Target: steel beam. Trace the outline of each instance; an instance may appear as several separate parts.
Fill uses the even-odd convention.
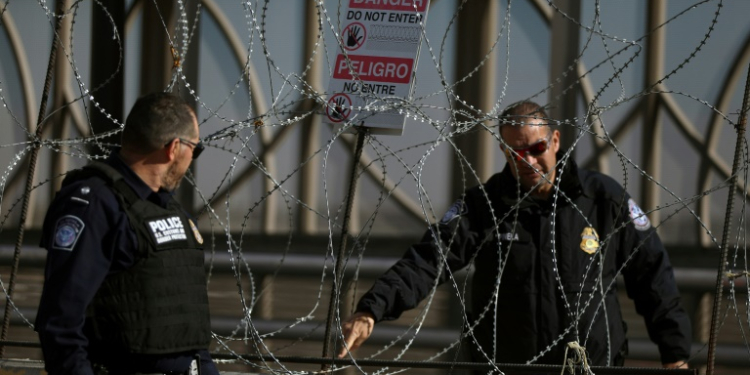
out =
[[[200,21],[193,16],[197,14],[199,7],[199,0],[184,0],[183,3],[185,8],[186,18],[183,25],[188,29],[184,30],[180,26],[180,38],[182,38],[182,32],[192,33],[192,38],[189,46],[181,46],[180,51],[188,51],[181,59],[179,65],[185,78],[184,81],[181,76],[177,78],[175,85],[179,94],[193,109],[197,117],[199,104],[195,98],[199,91],[200,75],[200,50],[201,32]],[[195,188],[187,184],[183,184],[181,188],[177,191],[179,201],[186,207],[193,207],[196,200],[196,195]],[[190,167],[190,171],[194,176],[197,172],[197,163],[192,163]],[[171,69],[175,69],[174,61]],[[182,41],[187,44],[187,39]]]
[[[654,0],[647,2],[646,43],[646,61],[644,87],[647,93],[641,103],[643,110],[643,119],[641,148],[641,163],[643,171],[656,181],[661,180],[662,152],[662,142],[663,124],[660,118],[660,102],[658,93],[648,93],[659,84],[664,75],[663,71],[665,55],[666,27],[662,26],[666,19],[667,0]],[[652,211],[659,203],[660,188],[650,179],[642,176],[640,189],[641,193],[640,200],[645,211]],[[654,224],[658,224],[660,211],[654,210],[648,215]]]
[[[7,36],[12,53],[12,56],[7,57],[6,63],[12,57],[15,59],[15,63],[18,70],[18,79],[21,84],[21,89],[24,107],[25,119],[25,124],[19,122],[19,128],[23,129],[24,125],[27,130],[26,135],[22,138],[26,139],[35,132],[37,119],[37,115],[35,107],[37,102],[35,95],[34,83],[28,59],[20,33],[16,27],[11,11],[5,1],[0,0],[0,9],[4,10],[0,19],[0,26],[4,28]],[[9,176],[4,187],[3,195],[4,199],[15,196],[21,188],[23,183],[26,179],[26,173],[28,169],[28,160],[31,154],[27,152],[26,156]]]
[[[697,192],[708,191],[711,185],[714,166],[711,160],[712,156],[718,159],[716,151],[719,146],[721,132],[725,129],[726,119],[721,115],[727,112],[737,85],[740,81],[746,68],[750,62],[750,33],[745,39],[742,47],[735,57],[726,73],[723,83],[719,91],[715,106],[718,111],[713,111],[709,127],[705,139],[705,147],[700,147],[698,151],[702,154],[697,177]],[[698,203],[697,213],[707,228],[711,228],[711,202],[710,198],[704,198]],[[711,237],[697,222],[701,245],[708,247],[713,245]],[[724,175],[720,177],[725,179],[729,175]],[[729,165],[725,169],[729,171]]]
[[[139,93],[143,95],[151,92],[164,91],[171,77],[172,67],[174,63],[169,42],[169,35],[171,31],[170,22],[173,13],[174,1],[170,0],[153,0],[144,2],[142,6],[142,18],[140,68],[140,82]]]
[[[36,128],[34,134],[29,130],[29,136],[34,144],[30,154],[26,185],[21,208],[21,215],[19,221],[19,228],[14,251],[13,263],[6,293],[5,309],[0,339],[5,341],[8,333],[11,303],[15,286],[15,281],[19,264],[25,229],[31,196],[38,155],[41,145],[43,126],[46,121],[47,104],[52,83],[57,51],[61,47],[59,35],[64,19],[63,17],[52,17],[55,19],[50,53],[46,73]],[[57,0],[54,13],[61,16],[67,8],[67,0]],[[0,345],[0,359],[4,354],[4,347]]]
[[[578,69],[580,26],[564,15],[576,20],[580,20],[581,7],[580,0],[555,0],[554,3],[557,9],[553,14],[550,27],[551,44],[550,61],[550,81],[549,101],[550,107],[548,112],[551,118],[556,120],[565,121],[569,126],[561,129],[561,145],[563,149],[570,147],[578,135],[578,126],[585,126],[585,120],[577,118],[579,83]],[[575,150],[573,150],[572,156],[575,156]]]
[[[302,234],[314,234],[318,227],[316,214],[313,210],[317,209],[318,205],[320,170],[320,162],[323,158],[314,158],[307,161],[321,146],[320,139],[321,116],[312,115],[307,117],[301,124],[300,151],[299,160],[300,164],[307,162],[300,171],[299,192],[300,200],[310,208],[299,206],[298,219],[299,217],[298,228]],[[305,19],[302,69],[306,72],[307,82],[308,87],[303,90],[317,97],[323,93],[322,74],[324,55],[321,25],[318,6],[315,2],[307,1],[305,5]],[[317,104],[315,99],[304,99],[301,109],[305,114],[313,110]]]
[[[458,32],[455,63],[456,80],[466,79],[455,86],[454,99],[453,108],[469,112],[471,117],[467,116],[456,117],[454,120],[459,122],[472,121],[483,118],[494,107],[496,96],[496,53],[491,51],[498,34],[500,1],[470,1],[462,3],[462,8],[458,15]],[[497,124],[492,121],[483,121],[473,124],[472,129],[466,133],[455,138],[456,152],[453,159],[452,188],[451,197],[459,197],[467,187],[486,181],[494,172],[494,161],[495,149],[498,145],[492,133],[482,128],[482,124],[489,127]],[[476,173],[476,178],[471,174],[471,169]],[[466,107],[461,101],[474,108]]]
[[[96,101],[106,113],[102,113],[100,109],[92,105],[90,109],[90,116],[91,128],[94,134],[100,134],[117,129],[118,125],[114,123],[112,119],[124,123],[125,119],[123,110],[125,57],[124,58],[125,44],[124,24],[125,20],[125,3],[120,0],[101,0],[92,3],[91,24],[91,54],[90,58],[91,68],[91,80],[89,88]],[[97,142],[119,144],[119,136],[110,136]],[[88,152],[99,154],[108,150],[100,146],[90,145]],[[119,37],[113,41],[115,29]],[[111,115],[111,119],[106,116]]]
[[[66,90],[70,82],[70,74],[72,69],[69,65],[68,59],[62,58],[58,58],[55,62],[55,68],[54,77],[55,81],[54,88],[52,95],[52,103],[51,107],[54,112],[51,116],[50,122],[55,125],[51,130],[52,138],[58,140],[68,139],[71,133],[71,129],[68,125],[68,121],[70,117],[70,106],[65,106],[66,100]],[[60,188],[62,183],[62,178],[54,178],[69,170],[69,164],[70,158],[64,153],[70,149],[67,145],[59,144],[58,151],[50,150],[51,163],[51,167],[48,173],[51,182],[47,187],[49,192],[49,196],[53,197]],[[72,49],[71,41],[72,25],[72,17],[66,17],[62,22],[58,36],[61,50],[68,54]],[[34,222],[33,218],[29,217],[29,222]],[[45,133],[50,129],[48,128]]]

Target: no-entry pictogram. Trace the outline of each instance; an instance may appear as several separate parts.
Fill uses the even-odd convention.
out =
[[[342,33],[343,44],[344,48],[348,51],[352,51],[356,50],[361,47],[364,43],[367,37],[367,31],[365,27],[362,23],[358,22],[353,22],[345,27]]]
[[[343,121],[347,119],[351,113],[352,109],[352,103],[351,98],[347,95],[343,93],[339,93],[332,96],[329,100],[326,107],[326,113],[330,121],[336,123]]]

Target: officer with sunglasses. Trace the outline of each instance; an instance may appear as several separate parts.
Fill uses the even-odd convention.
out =
[[[463,341],[469,347],[473,361],[487,363],[562,364],[579,353],[584,353],[588,364],[594,366],[622,366],[627,352],[626,328],[618,302],[615,276],[623,274],[627,293],[644,319],[650,337],[658,347],[664,368],[687,368],[686,360],[690,357],[691,329],[688,315],[682,307],[668,256],[648,218],[622,187],[610,177],[580,168],[560,150],[560,132],[547,125],[548,116],[542,107],[533,102],[523,101],[509,106],[500,116],[501,147],[508,162],[504,170],[493,176],[483,185],[469,189],[402,259],[377,280],[374,285],[359,301],[356,312],[341,325],[345,343],[339,354],[340,358],[357,348],[368,338],[377,322],[397,319],[403,311],[416,307],[436,284],[451,280],[452,273],[472,264],[474,269],[470,299],[467,303]]]
[[[169,93],[153,93],[138,99],[129,114],[122,133],[121,147],[114,150],[105,161],[92,163],[79,170],[69,172],[49,208],[44,221],[41,246],[48,250],[44,285],[35,324],[43,350],[46,371],[50,374],[187,374],[200,368],[202,374],[219,374],[208,352],[211,336],[206,276],[204,266],[203,240],[193,220],[173,197],[173,192],[179,185],[191,163],[203,150],[195,113],[180,97]]]

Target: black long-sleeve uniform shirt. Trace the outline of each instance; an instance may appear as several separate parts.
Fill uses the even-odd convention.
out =
[[[626,347],[625,328],[616,294],[615,277],[621,273],[624,277],[628,296],[633,299],[638,313],[643,316],[651,340],[658,345],[663,364],[688,359],[690,354],[691,330],[688,316],[682,307],[668,256],[655,230],[641,210],[618,183],[602,174],[577,168],[570,160],[558,172],[556,191],[549,200],[539,201],[524,195],[508,168],[493,177],[485,184],[466,191],[439,223],[430,228],[421,241],[410,248],[399,262],[377,280],[372,288],[359,302],[357,311],[370,311],[377,321],[397,319],[403,311],[417,306],[437,284],[447,281],[450,273],[472,264],[474,269],[467,327],[474,327],[466,341],[480,344],[472,347],[475,360],[502,363],[539,363],[562,364],[567,342],[576,341],[587,349],[591,365],[611,365],[615,356]]]
[[[109,275],[126,270],[134,264],[135,258],[134,253],[138,246],[136,235],[126,213],[121,207],[112,189],[100,177],[89,177],[63,186],[48,209],[43,226],[41,246],[48,250],[45,273],[45,281],[35,324],[42,346],[46,369],[51,375],[64,374],[88,375],[93,373],[85,327],[86,310],[105,278]],[[196,353],[177,353],[161,355],[140,355],[124,353],[110,353],[112,358],[106,358],[107,363],[116,363],[121,372],[181,372],[187,370]],[[173,198],[170,192],[163,190],[155,192],[138,177],[119,157],[115,150],[105,162],[122,174],[126,182],[140,198],[164,207]],[[218,374],[207,350],[200,350],[203,373]]]

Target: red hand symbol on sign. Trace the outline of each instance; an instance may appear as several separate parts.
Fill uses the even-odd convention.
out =
[[[333,122],[340,122],[347,119],[351,113],[351,100],[346,94],[340,93],[335,95],[328,100],[326,111],[328,118]]]
[[[355,22],[350,24],[344,29],[342,34],[345,38],[344,43],[344,48],[349,51],[353,51],[357,49],[363,45],[366,38],[366,30],[363,24]],[[359,35],[361,31],[362,35]]]

